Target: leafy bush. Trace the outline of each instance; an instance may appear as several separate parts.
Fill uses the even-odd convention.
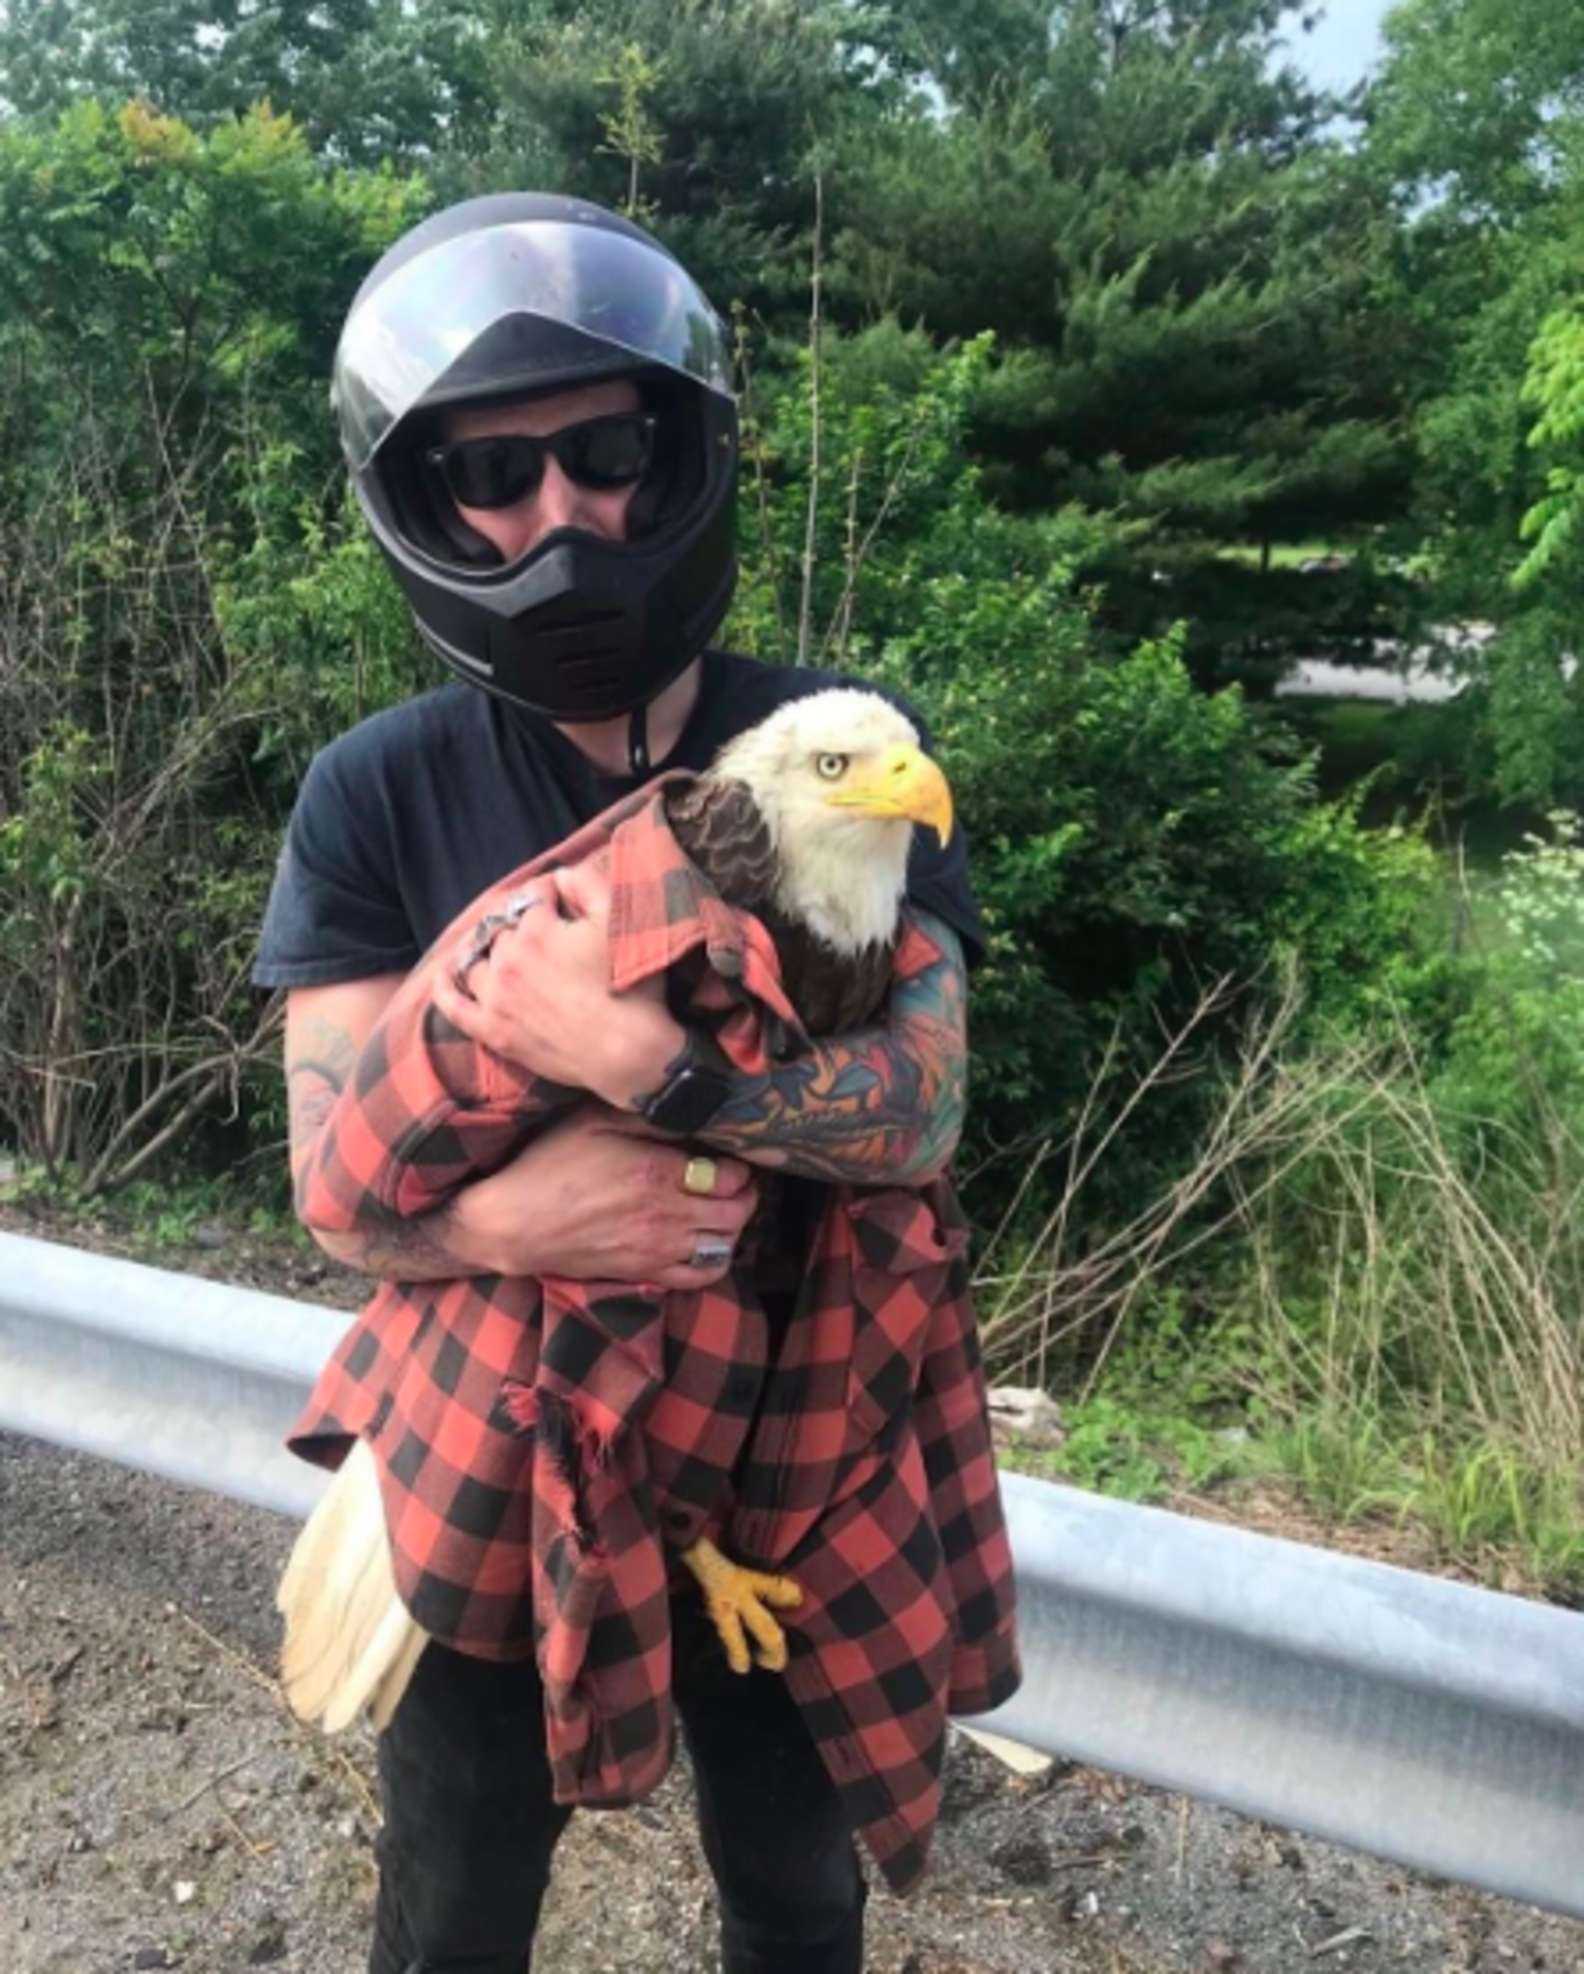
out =
[[[271,501],[285,499],[270,467],[291,460],[293,511],[312,507],[331,452],[321,384],[341,312],[371,253],[415,205],[416,188],[384,173],[338,174],[313,161],[294,127],[264,110],[219,122],[204,136],[135,102],[113,114],[90,102],[49,130],[13,123],[0,130],[0,381],[0,730],[0,1129],[19,1152],[92,1192],[124,1183],[167,1147],[187,1148],[200,1120],[257,1103],[249,1079],[277,1055],[274,1012],[259,1006],[246,980],[289,788],[269,767],[282,735],[302,736],[303,692],[270,636],[232,634],[217,596],[241,573],[271,599],[276,629],[291,597],[278,595],[279,564],[248,560]]]
[[[1463,1164],[1471,1172],[1484,1171],[1487,1188],[1512,1182],[1520,1192],[1566,1187],[1584,1141],[1584,847],[1576,814],[1556,810],[1550,818],[1550,836],[1532,835],[1505,859],[1494,897],[1499,942],[1480,956],[1476,985],[1450,1027],[1444,1055],[1433,1068],[1432,1091],[1455,1129]]]

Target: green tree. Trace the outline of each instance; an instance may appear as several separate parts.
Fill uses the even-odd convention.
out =
[[[414,7],[397,0],[114,0],[4,0],[0,7],[0,66],[4,102],[13,114],[50,118],[71,103],[93,96],[113,103],[135,95],[197,127],[244,113],[262,101],[293,117],[313,147],[348,161],[412,161],[458,140],[487,88],[488,55],[474,11],[448,1]]]
[[[1584,245],[1584,19],[1565,1],[1407,0],[1387,18],[1387,61],[1369,97],[1363,165],[1390,191],[1403,217],[1389,277],[1414,338],[1405,369],[1417,459],[1411,506],[1427,576],[1429,613],[1441,623],[1483,622],[1494,632],[1487,640],[1448,647],[1444,662],[1469,680],[1461,721],[1467,771],[1509,799],[1543,802],[1577,795],[1583,765],[1572,739],[1578,705],[1566,678],[1580,632],[1557,566],[1517,584],[1523,519],[1547,497],[1548,433],[1534,446],[1529,358],[1543,325],[1577,298]]]
[[[1439,233],[1447,221],[1512,223],[1550,201],[1584,107],[1584,19],[1569,0],[1400,0],[1383,21],[1385,60],[1369,93],[1367,109],[1370,151],[1410,207],[1434,198]]]
[[[1192,662],[1207,673],[1278,667],[1291,649],[1366,639],[1401,598],[1363,572],[1351,584],[1303,583],[1248,568],[1236,552],[1314,536],[1366,538],[1401,505],[1408,464],[1391,353],[1400,339],[1376,272],[1394,223],[1387,202],[1320,125],[1331,106],[1271,62],[1280,8],[1234,0],[1198,0],[1180,9],[1079,4],[1055,12],[1045,63],[985,105],[942,118],[916,105],[855,127],[834,188],[833,306],[851,320],[889,311],[950,337],[993,327],[1006,362],[987,386],[975,428],[997,496],[1016,507],[1053,507],[1074,500],[1139,525],[1138,546],[1101,569],[1113,622],[1132,636],[1187,618]]]
[[[216,1110],[275,1052],[246,976],[292,771],[345,708],[351,684],[328,640],[306,665],[280,643],[229,636],[219,603],[264,521],[268,462],[292,462],[294,509],[335,513],[322,383],[343,309],[369,260],[413,212],[418,189],[387,174],[335,172],[315,162],[294,126],[261,110],[199,132],[134,100],[113,116],[91,102],[68,111],[55,128],[0,128],[0,620],[7,625],[0,679],[0,1020],[8,1042],[0,1072],[0,1133],[93,1188],[121,1181]]]
[[[441,197],[528,185],[548,187],[620,208],[633,196],[635,160],[644,216],[723,309],[739,301],[784,327],[806,308],[815,162],[841,132],[875,112],[899,87],[865,58],[861,16],[841,0],[596,0],[580,5],[498,0],[487,31],[491,100],[488,116],[437,164],[436,181]]]

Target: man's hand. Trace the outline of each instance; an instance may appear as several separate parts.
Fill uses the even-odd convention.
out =
[[[447,1210],[448,1244],[471,1259],[470,1272],[641,1282],[667,1289],[696,1289],[718,1281],[730,1270],[731,1255],[711,1266],[694,1267],[689,1260],[701,1235],[735,1245],[756,1204],[757,1192],[749,1167],[730,1157],[716,1159],[714,1191],[705,1197],[683,1191],[682,1179],[690,1154],[635,1122],[588,1104],[546,1131],[499,1171],[466,1187]]]
[[[685,1033],[666,1008],[662,976],[617,995],[610,988],[608,853],[602,853],[574,867],[547,873],[529,882],[515,896],[511,913],[490,929],[486,950],[478,950],[476,933],[469,933],[456,950],[441,957],[432,988],[433,1005],[457,1028],[498,1055],[554,1083],[587,1090],[620,1109],[630,1109],[661,1084],[667,1066],[683,1047]]]

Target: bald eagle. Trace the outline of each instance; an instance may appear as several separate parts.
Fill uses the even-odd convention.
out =
[[[915,823],[931,826],[944,844],[952,830],[952,801],[944,774],[920,747],[917,730],[897,708],[874,692],[838,687],[791,701],[726,745],[703,775],[666,793],[666,814],[679,844],[727,903],[753,912],[772,934],[787,995],[811,1036],[839,1032],[872,1018],[887,992]]]
[[[833,1034],[873,1018],[888,989],[914,828],[922,823],[946,843],[953,827],[950,788],[905,715],[876,692],[837,687],[792,700],[725,745],[703,774],[665,788],[666,817],[681,848],[725,902],[756,915],[772,935],[786,993],[810,1036]],[[385,1727],[428,1640],[399,1599],[391,1566],[374,1454],[358,1439],[299,1536],[276,1596],[286,1624],[281,1677],[294,1712],[335,1732],[367,1705],[377,1729]],[[701,1588],[734,1670],[748,1671],[747,1629],[760,1665],[784,1669],[787,1644],[769,1608],[793,1609],[802,1595],[791,1579],[739,1568],[705,1537],[680,1554]]]

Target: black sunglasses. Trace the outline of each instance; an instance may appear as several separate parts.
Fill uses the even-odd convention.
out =
[[[623,413],[594,418],[541,437],[509,433],[453,441],[427,449],[422,456],[426,465],[441,476],[454,501],[465,506],[490,510],[510,506],[535,491],[543,478],[546,454],[553,455],[566,477],[592,491],[613,491],[640,480],[652,459],[656,421],[649,413]]]

